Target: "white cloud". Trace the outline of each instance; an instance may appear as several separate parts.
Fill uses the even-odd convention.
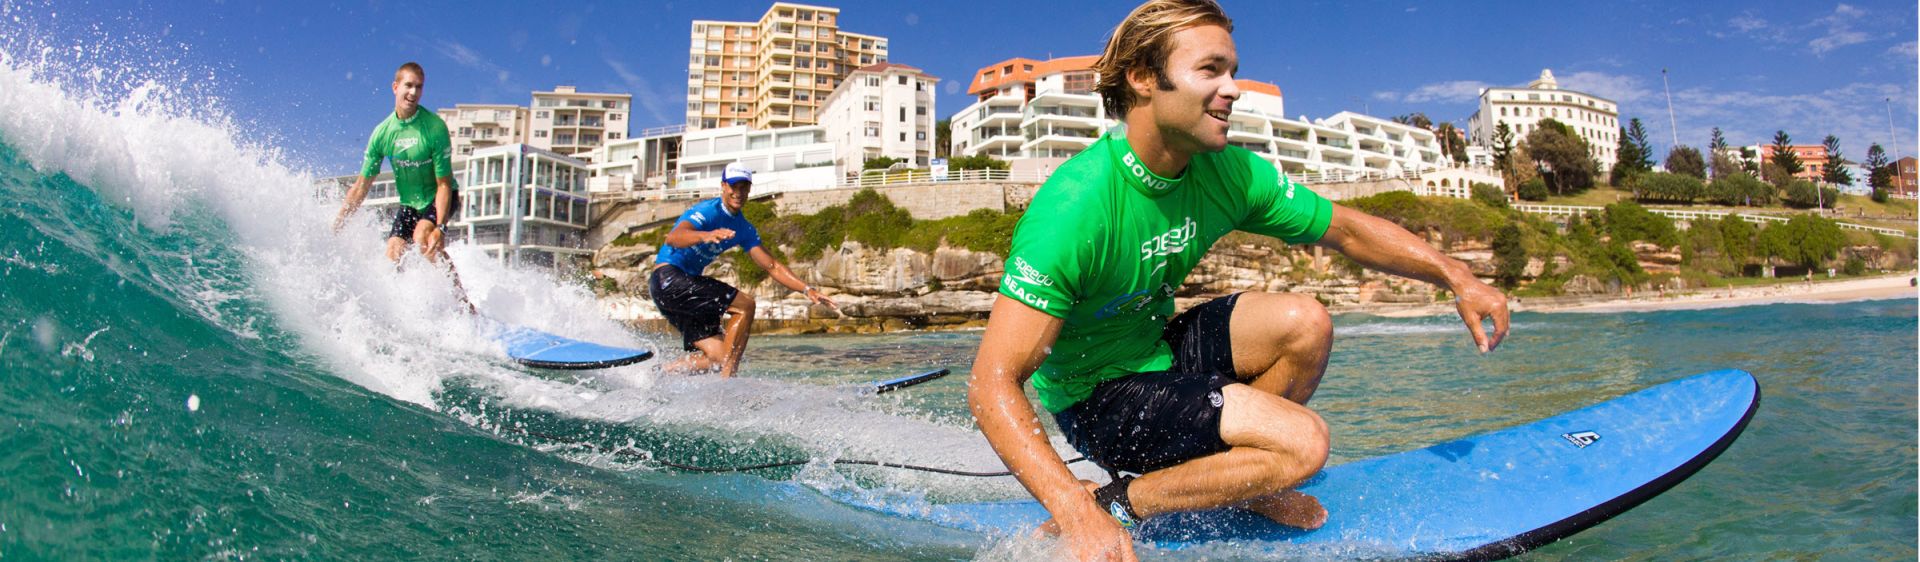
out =
[[[1890,55],[1909,63],[1914,62],[1916,58],[1920,58],[1920,47],[1917,47],[1916,41],[1909,41],[1891,46],[1886,52]]]
[[[1624,106],[1632,106],[1655,97],[1656,93],[1640,77],[1628,75],[1619,75],[1590,71],[1584,71],[1556,77],[1560,87],[1594,95],[1614,101]]]
[[[1744,13],[1729,20],[1728,24],[1737,30],[1746,33],[1750,33],[1768,28],[1766,20]]]
[[[1846,4],[1840,4],[1835,8],[1834,13],[1814,21],[1812,25],[1825,27],[1825,34],[1810,41],[1808,45],[1816,56],[1822,56],[1835,49],[1872,40],[1873,36],[1865,32],[1852,29],[1853,24],[1867,16],[1865,11]]]
[[[1411,103],[1465,103],[1477,99],[1481,90],[1493,86],[1484,82],[1460,80],[1427,84],[1405,93],[1386,91],[1375,92],[1372,97],[1377,100]]]
[[[434,49],[442,56],[461,66],[495,76],[499,84],[506,84],[510,78],[510,71],[496,64],[480,53],[458,42],[441,42],[433,44]]]
[[[632,96],[634,101],[640,105],[656,123],[663,123],[672,121],[667,116],[665,109],[662,104],[663,100],[661,96],[652,90],[648,81],[630,70],[623,62],[608,57],[602,59],[612,69]]]

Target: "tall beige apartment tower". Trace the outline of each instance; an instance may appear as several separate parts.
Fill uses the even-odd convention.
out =
[[[883,37],[839,30],[840,9],[781,2],[773,4],[757,22],[692,21],[686,123],[688,130],[746,125],[756,130],[818,124],[827,96],[855,69],[887,61],[889,41]]]
[[[523,107],[501,104],[458,104],[454,107],[435,111],[446,123],[451,136],[453,155],[462,157],[471,156],[475,149],[511,144],[523,144],[528,142],[529,109]]]
[[[601,146],[608,141],[622,140],[628,136],[632,96],[628,94],[578,92],[574,86],[561,85],[550,91],[536,91],[532,93],[529,145],[570,156],[583,154]]]

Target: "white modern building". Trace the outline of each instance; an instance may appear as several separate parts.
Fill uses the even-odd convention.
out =
[[[588,163],[590,174],[588,185],[589,192],[597,194],[666,188],[678,174],[679,156],[685,126],[674,125],[643,130],[632,138],[612,141],[579,156]]]
[[[1092,144],[1107,129],[1118,124],[1117,117],[1105,114],[1102,97],[1093,91],[1096,76],[1091,67],[1098,57],[1082,56],[1041,61],[1018,58],[991,65],[975,73],[970,90],[979,100],[951,117],[952,155],[986,155],[1012,163],[1015,168],[1049,170]],[[1450,165],[1442,155],[1433,131],[1346,111],[1322,120],[1286,119],[1282,93],[1276,85],[1248,80],[1235,81],[1241,92],[1230,117],[1228,143],[1253,151],[1294,177],[1311,179],[1413,174]]]
[[[866,160],[881,157],[901,159],[917,167],[927,167],[934,153],[936,85],[939,79],[911,66],[891,63],[881,63],[856,69],[826,98],[821,121],[828,139],[835,147],[837,173],[842,175],[861,171]]]
[[[470,156],[476,149],[502,145],[527,143],[529,139],[529,110],[525,107],[503,104],[457,104],[454,108],[436,110],[437,114],[446,122],[452,143],[452,154],[457,157]]]
[[[462,213],[448,226],[457,237],[478,246],[501,262],[568,268],[590,258],[593,250],[585,247],[585,233],[590,223],[587,162],[521,143],[476,149],[457,172],[462,194]]]
[[[728,163],[740,161],[755,172],[754,193],[761,193],[832,188],[837,182],[834,146],[827,138],[825,127],[818,124],[780,129],[756,130],[741,126],[686,131],[681,139],[677,179],[672,189],[711,189],[720,187],[721,172]]]
[[[1490,149],[1494,146],[1497,127],[1504,122],[1510,128],[1516,145],[1538,127],[1538,122],[1544,119],[1553,119],[1569,126],[1589,145],[1591,154],[1600,165],[1600,171],[1609,170],[1617,160],[1619,137],[1618,106],[1614,101],[1585,93],[1560,89],[1549,68],[1543,69],[1539,77],[1524,88],[1488,88],[1480,93],[1478,110],[1468,119],[1469,143]]]
[[[818,124],[825,99],[853,69],[887,61],[888,39],[840,30],[840,9],[776,1],[757,21],[693,20],[691,26],[687,89],[686,128],[697,129],[737,126],[771,129]]]
[[[561,85],[550,91],[537,91],[532,93],[530,134],[526,144],[568,156],[587,152],[609,141],[621,140],[627,137],[631,105],[631,94],[578,92],[574,86]]]

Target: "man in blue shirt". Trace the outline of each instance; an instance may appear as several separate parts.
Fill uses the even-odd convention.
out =
[[[697,352],[670,366],[669,370],[703,371],[718,368],[721,377],[731,377],[737,369],[747,343],[756,306],[753,296],[702,274],[706,266],[731,247],[740,247],[779,284],[803,294],[814,303],[838,309],[837,304],[813,287],[797,278],[786,266],[773,258],[762,246],[757,230],[742,214],[752,188],[752,171],[737,161],[724,168],[722,197],[703,201],[686,210],[666,237],[648,281],[649,294],[664,317],[682,334],[684,349]]]

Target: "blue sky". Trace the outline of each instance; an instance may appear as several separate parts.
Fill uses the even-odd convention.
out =
[[[1703,146],[1716,125],[1736,144],[1766,144],[1776,129],[1786,129],[1797,143],[1814,144],[1827,134],[1839,135],[1848,158],[1863,159],[1869,143],[1901,139],[1889,153],[1916,154],[1917,7],[1911,0],[1828,2],[1259,2],[1228,0],[1223,4],[1236,22],[1242,77],[1275,83],[1284,91],[1288,116],[1321,118],[1346,109],[1387,116],[1420,110],[1438,121],[1466,122],[1481,87],[1522,85],[1550,67],[1564,86],[1619,101],[1623,118],[1641,117],[1658,154],[1664,155],[1676,132],[1681,144]],[[117,68],[198,92],[234,118],[242,132],[280,148],[292,164],[327,173],[350,173],[368,132],[391,108],[387,86],[393,66],[416,59],[429,70],[425,104],[438,108],[460,103],[529,103],[531,91],[559,85],[635,94],[634,128],[682,123],[690,20],[756,20],[772,2],[337,2],[333,3],[47,0],[0,0],[0,47],[19,51],[29,44],[80,53],[81,65]],[[1109,29],[1133,6],[1131,2],[1052,1],[888,2],[860,0],[815,3],[842,8],[841,29],[889,37],[893,62],[918,66],[943,79],[936,114],[947,116],[969,104],[965,81],[976,69],[1007,58],[1097,54]],[[1669,69],[1676,129],[1670,125],[1660,69]]]

